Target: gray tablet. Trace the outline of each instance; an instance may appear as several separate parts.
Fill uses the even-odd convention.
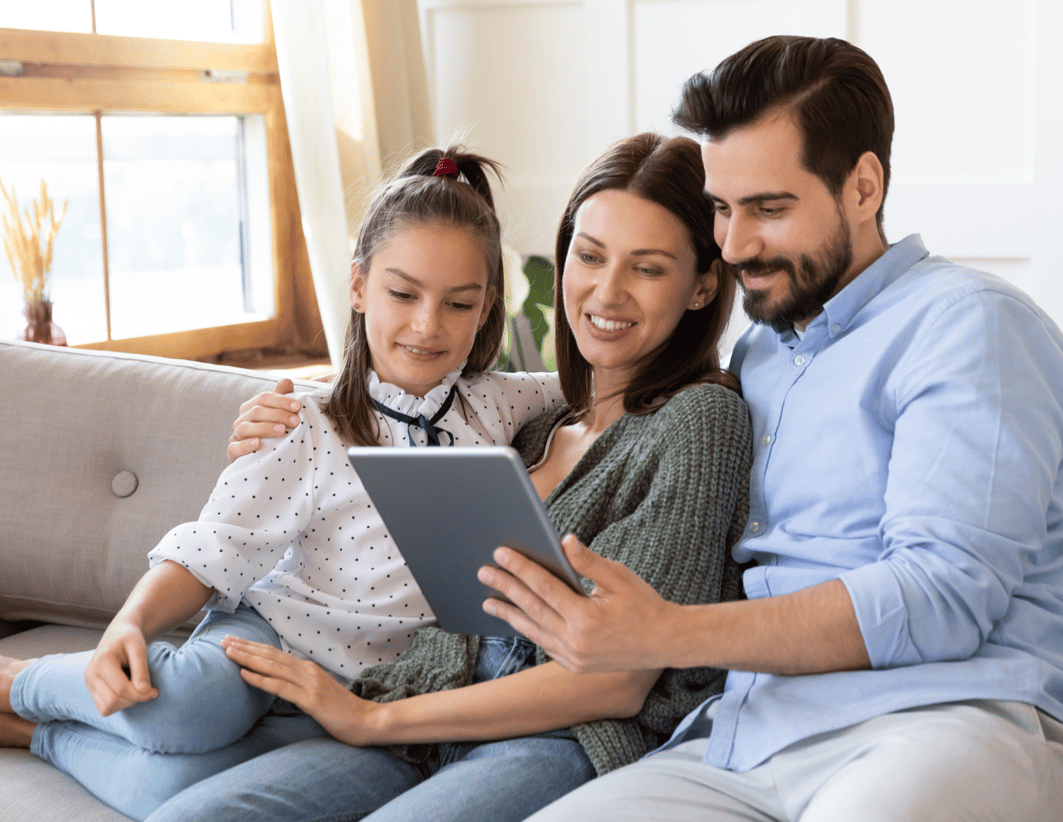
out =
[[[483,612],[481,603],[494,592],[476,579],[479,567],[493,563],[493,550],[506,544],[543,565],[583,595],[580,579],[564,557],[557,534],[515,449],[503,446],[480,447],[353,447],[348,452],[351,462],[444,630],[454,633],[493,636],[519,635],[509,624]]]

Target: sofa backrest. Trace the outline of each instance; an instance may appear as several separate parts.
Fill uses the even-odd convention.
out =
[[[67,625],[101,627],[108,622],[148,566],[146,554],[172,526],[197,518],[226,462],[225,448],[239,404],[274,385],[276,377],[247,370],[153,357],[0,341],[0,621],[37,620]]]

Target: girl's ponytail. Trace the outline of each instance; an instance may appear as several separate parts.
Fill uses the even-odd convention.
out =
[[[440,161],[446,159],[454,163],[465,183],[484,199],[492,212],[496,211],[488,173],[489,170],[500,182],[502,178],[499,164],[485,156],[469,152],[458,144],[444,149],[434,148],[426,150],[409,161],[404,169],[397,174],[398,179],[409,177],[445,176],[436,174]]]

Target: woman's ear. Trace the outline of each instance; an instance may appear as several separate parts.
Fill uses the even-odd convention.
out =
[[[722,259],[717,258],[711,263],[708,271],[698,275],[695,290],[688,308],[692,310],[698,310],[711,304],[717,293],[719,286],[720,277],[724,276]]]
[[[354,259],[351,264],[350,273],[350,283],[349,290],[351,307],[357,312],[364,313],[366,279],[364,275],[363,267],[358,259]]]

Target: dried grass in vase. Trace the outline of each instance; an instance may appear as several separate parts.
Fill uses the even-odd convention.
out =
[[[21,282],[26,303],[30,305],[47,300],[48,275],[51,265],[54,240],[65,214],[67,204],[65,200],[59,219],[55,218],[54,203],[47,195],[46,182],[42,179],[40,185],[40,198],[33,203],[33,214],[28,208],[22,209],[26,219],[25,224],[20,213],[14,187],[9,194],[0,180],[0,190],[7,202],[10,216],[0,214],[4,232],[4,247],[16,280]]]

